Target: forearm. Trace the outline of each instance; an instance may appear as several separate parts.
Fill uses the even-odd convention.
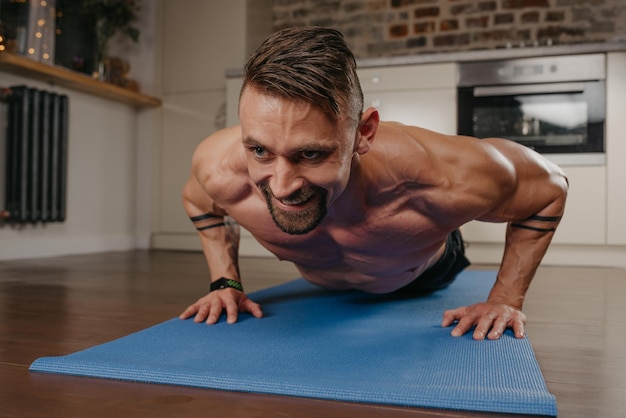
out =
[[[516,223],[510,223],[507,228],[505,249],[496,282],[491,290],[488,301],[502,303],[521,309],[528,289],[535,275],[536,271],[550,244],[554,231],[546,231],[542,232],[527,230],[512,226]]]
[[[211,280],[214,281],[222,277],[241,281],[238,260],[238,252],[240,236],[239,227],[237,223],[228,216],[213,215],[209,218],[194,222],[194,226],[198,229],[205,258],[210,272]]]
[[[489,301],[501,302],[521,309],[527,291],[539,265],[547,251],[564,213],[568,187],[568,182],[563,172],[556,166],[544,162],[543,166],[537,165],[546,169],[547,179],[540,170],[536,173],[537,179],[523,183],[511,199],[519,210],[513,210],[517,217],[509,217],[507,226],[505,248],[497,280],[489,296]]]
[[[242,290],[241,286],[235,286],[230,280],[241,281],[238,263],[239,233],[239,226],[220,205],[216,203],[207,190],[208,181],[205,177],[201,183],[193,173],[185,186],[183,192],[183,205],[194,227],[198,230],[204,255],[209,268],[212,285],[205,295],[189,306],[185,310],[180,316],[181,319],[187,319],[193,316],[195,322],[205,322],[209,324],[215,324],[225,310],[228,323],[233,323],[237,321],[239,312],[247,312],[258,318],[263,316],[260,306],[249,299]],[[229,279],[222,282],[216,283],[221,278]]]
[[[228,323],[236,323],[239,312],[247,312],[258,318],[263,316],[261,307],[247,297],[240,286],[236,286],[231,280],[241,281],[238,266],[239,227],[230,217],[207,213],[203,215],[192,216],[192,221],[199,231],[204,254],[210,270],[212,286],[209,292],[187,308],[180,316],[181,319],[187,319],[193,316],[195,322],[204,322],[215,325],[225,310]],[[221,278],[229,279],[221,282],[216,282]]]
[[[227,212],[214,201],[205,188],[206,178],[201,184],[194,171],[185,185],[182,195],[183,206],[191,222],[199,234],[204,255],[208,265],[212,281],[224,277],[240,281],[238,262],[239,228],[235,221],[229,217]]]

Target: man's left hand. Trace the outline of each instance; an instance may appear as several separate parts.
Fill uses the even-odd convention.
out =
[[[472,305],[468,307],[460,307],[456,309],[444,311],[442,327],[447,327],[452,325],[456,322],[456,327],[452,330],[451,335],[455,337],[459,337],[466,333],[475,325],[473,336],[474,340],[482,340],[486,337],[491,340],[499,339],[507,328],[513,329],[516,338],[524,338],[525,332],[526,316],[518,309],[506,304],[490,302],[485,302]]]

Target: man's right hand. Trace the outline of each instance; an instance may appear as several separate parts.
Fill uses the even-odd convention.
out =
[[[231,324],[237,322],[239,312],[252,314],[255,318],[261,318],[263,315],[260,305],[251,300],[242,292],[238,290],[229,288],[212,291],[190,306],[180,315],[179,319],[187,319],[195,315],[194,322],[198,323],[203,322],[207,324],[215,324],[219,319],[224,309],[226,311],[227,319],[227,323]]]

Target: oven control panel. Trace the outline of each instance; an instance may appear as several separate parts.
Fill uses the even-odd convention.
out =
[[[459,87],[469,87],[490,85],[546,83],[598,80],[604,80],[606,76],[605,54],[589,54],[585,55],[555,56],[493,61],[468,62],[459,64]]]

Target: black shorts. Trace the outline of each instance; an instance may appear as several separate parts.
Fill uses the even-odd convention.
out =
[[[432,292],[446,287],[453,282],[457,275],[470,264],[469,260],[465,257],[465,251],[463,239],[459,230],[454,230],[447,238],[444,252],[440,259],[433,265],[425,271],[412,282],[396,291],[395,293],[404,294],[420,294]]]

